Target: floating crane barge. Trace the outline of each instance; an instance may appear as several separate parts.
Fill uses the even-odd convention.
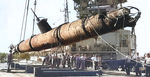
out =
[[[18,52],[24,52],[39,51],[45,49],[56,47],[62,45],[67,45],[80,41],[95,37],[99,35],[100,35],[115,31],[119,29],[121,29],[125,27],[132,27],[133,30],[135,26],[137,21],[140,17],[141,13],[137,8],[133,7],[125,7],[127,8],[122,8],[117,10],[111,11],[105,14],[100,14],[94,15],[90,17],[85,18],[77,20],[71,23],[67,23],[63,24],[58,27],[51,30],[45,33],[40,34],[33,36],[30,38],[26,40],[21,42],[15,47],[15,51]],[[137,16],[132,17],[130,11],[131,9],[135,9],[138,11],[136,15]]]

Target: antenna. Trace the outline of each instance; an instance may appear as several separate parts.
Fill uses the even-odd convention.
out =
[[[33,13],[37,19],[37,21],[41,21],[40,20],[35,13],[32,8],[31,9]]]
[[[68,0],[66,0],[66,6],[64,3],[64,10],[60,12],[65,12],[64,17],[64,22],[67,23],[69,22],[69,14],[70,12],[68,10]]]

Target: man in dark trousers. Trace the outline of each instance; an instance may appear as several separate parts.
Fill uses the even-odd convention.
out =
[[[125,67],[127,75],[130,75],[130,63],[131,61],[127,55],[125,62]]]
[[[8,55],[8,62],[7,60],[8,67],[7,72],[10,72],[11,71],[10,68],[12,61],[13,56],[12,55],[12,47],[9,52],[10,52]]]
[[[44,68],[44,64],[47,66],[48,65],[49,57],[47,53],[43,61],[42,65]]]
[[[76,54],[76,69],[79,70],[80,66],[80,55],[78,54]]]
[[[140,60],[139,53],[137,53],[137,58],[136,59],[137,61],[135,67],[136,76],[139,76],[137,75],[141,76],[141,71],[138,69],[143,66],[141,65]]]
[[[146,59],[145,58],[146,68],[146,72],[145,70],[146,74],[146,77],[150,77],[150,53],[148,53]]]

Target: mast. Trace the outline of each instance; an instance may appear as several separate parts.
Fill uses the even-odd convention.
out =
[[[66,0],[64,6],[64,10],[60,12],[64,12],[64,21],[65,23],[69,23],[69,14],[70,12],[68,10],[68,0]]]
[[[69,23],[69,18],[68,5],[68,0],[66,0],[66,4],[65,13],[65,23]]]

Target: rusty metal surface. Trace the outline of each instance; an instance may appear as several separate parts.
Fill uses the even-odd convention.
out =
[[[100,35],[110,32],[115,31],[122,28],[129,26],[130,27],[134,27],[136,23],[134,18],[133,18],[129,16],[130,10],[126,8],[125,8],[117,10],[113,11],[112,11],[105,15],[100,15],[98,14],[94,16],[92,16],[88,18],[78,20],[71,23],[65,24],[62,25],[45,33],[36,35],[32,39],[30,38],[22,42],[18,45],[18,49],[22,52],[38,51],[41,50],[56,47],[60,45],[67,45],[90,38],[97,36],[98,36],[97,33]],[[29,44],[30,41],[31,47]]]

